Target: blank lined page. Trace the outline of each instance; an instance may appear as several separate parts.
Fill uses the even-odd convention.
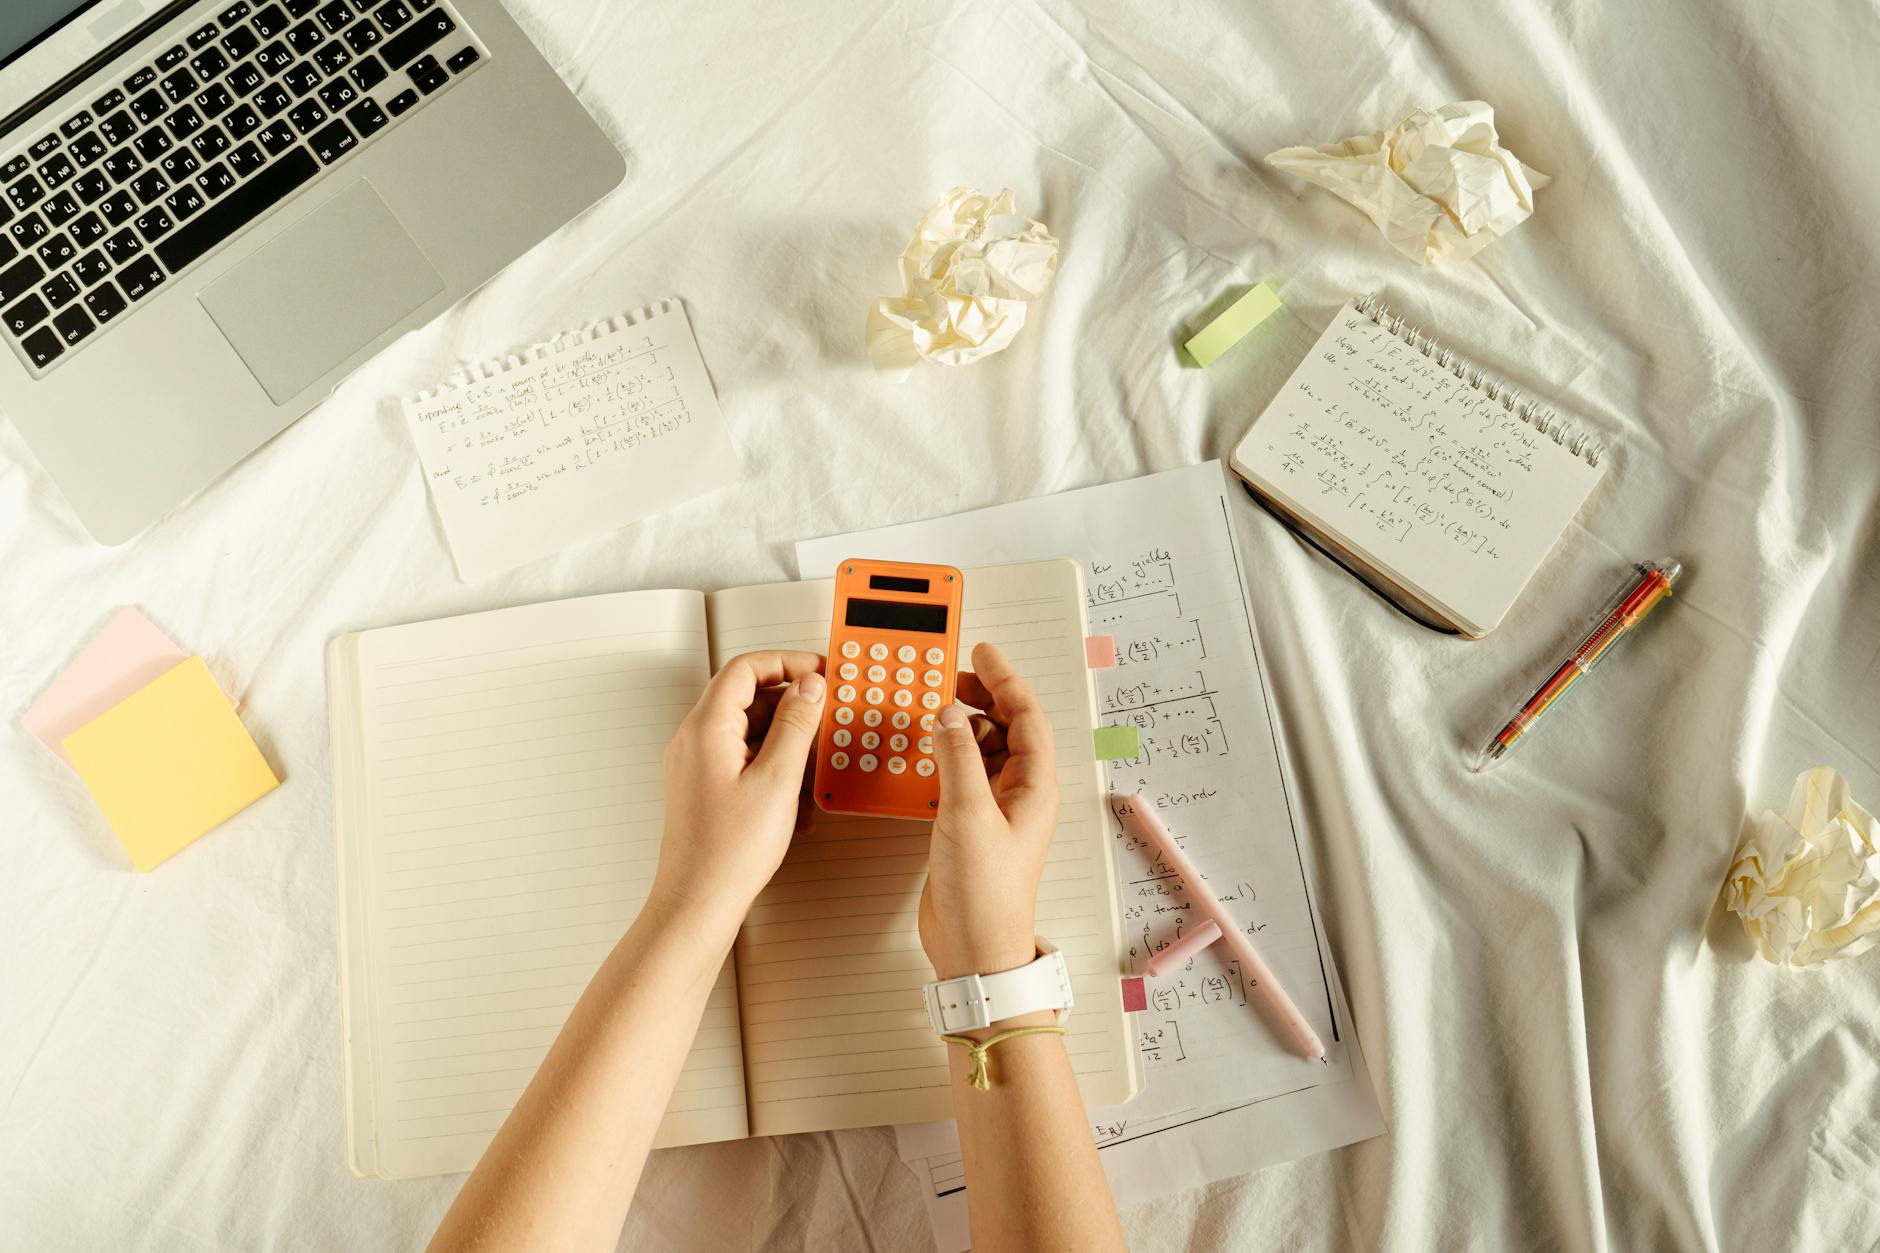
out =
[[[356,638],[362,796],[355,839],[342,832],[342,854],[364,859],[357,876],[366,962],[350,961],[349,979],[367,979],[369,1064],[380,1170],[394,1177],[470,1169],[521,1093],[592,974],[642,906],[655,871],[663,811],[662,749],[708,679],[703,598],[694,593],[649,592],[587,598],[366,633]],[[658,1138],[661,1145],[739,1137],[747,1133],[734,978],[730,964],[720,976]]]
[[[784,863],[747,917],[736,948],[752,1130],[759,1135],[945,1118],[951,1115],[945,1049],[928,1020],[921,989],[933,976],[917,935],[917,907],[926,872],[929,824],[818,813],[812,830],[798,835]],[[1134,1082],[1118,988],[1120,934],[1107,826],[1090,735],[1096,716],[1084,659],[1081,579],[1076,565],[1068,559],[966,571],[961,636],[962,658],[982,639],[998,643],[1036,690],[1054,726],[1063,807],[1039,893],[1037,926],[1067,955],[1078,1000],[1066,1041],[1086,1099],[1100,1103],[1126,1099]],[[827,649],[833,587],[826,581],[729,590],[710,597],[714,660],[761,648]]]
[[[1379,308],[1384,325],[1355,304],[1343,307],[1233,454],[1234,469],[1317,529],[1478,636],[1497,626],[1599,478],[1596,454],[1572,452],[1551,415],[1503,404],[1507,391],[1421,338],[1409,343]]]

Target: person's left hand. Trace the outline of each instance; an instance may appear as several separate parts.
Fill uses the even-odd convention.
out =
[[[825,696],[824,657],[815,653],[769,651],[736,656],[717,673],[664,752],[666,818],[652,898],[669,906],[709,910],[736,926],[782,861],[796,825],[809,755],[817,739]]]

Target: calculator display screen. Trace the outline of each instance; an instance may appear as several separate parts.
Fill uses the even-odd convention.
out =
[[[845,624],[852,627],[943,634],[947,631],[948,607],[944,604],[930,604],[851,599],[847,603]]]

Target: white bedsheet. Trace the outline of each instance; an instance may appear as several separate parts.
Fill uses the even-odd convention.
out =
[[[1875,318],[1877,13],[1862,3],[1426,5],[1406,19],[1377,4],[668,4],[517,0],[524,22],[630,157],[627,185],[437,323],[397,343],[322,406],[174,516],[122,549],[91,545],[7,424],[0,437],[0,1243],[10,1248],[337,1249],[420,1246],[458,1183],[355,1181],[345,1171],[322,645],[337,631],[632,586],[717,586],[786,576],[794,539],[946,512],[1224,455],[1346,292],[1378,287],[1447,337],[1599,426],[1620,449],[1603,486],[1497,635],[1473,645],[1420,630],[1263,517],[1249,571],[1314,838],[1320,896],[1392,1131],[1384,1139],[1134,1209],[1124,1219],[1135,1248],[1872,1248],[1880,1238],[1880,957],[1797,975],[1758,963],[1714,902],[1746,810],[1781,805],[1799,768],[1836,764],[1870,806],[1880,797],[1880,321]],[[469,361],[668,293],[684,298],[746,466],[743,484],[556,559],[471,587],[456,582],[394,399]],[[136,876],[71,774],[17,726],[16,714],[112,608],[139,603],[229,685],[286,786],[155,873]],[[925,1216],[885,1130],[668,1151],[649,1165],[626,1246],[925,1249]],[[1511,149],[1554,178],[1532,220],[1462,267],[1411,268],[1346,204],[1258,162],[1271,149],[1376,129],[1422,104],[1486,98]],[[1065,243],[1057,282],[1011,351],[960,373],[925,367],[899,389],[873,378],[861,326],[916,218],[953,184],[1006,186]],[[1678,599],[1499,774],[1469,778],[1460,759],[1629,560],[1669,553],[1687,564]],[[1176,363],[1183,325],[1227,289],[1268,277],[1287,310],[1205,373]]]

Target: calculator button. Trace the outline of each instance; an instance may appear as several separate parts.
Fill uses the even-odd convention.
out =
[[[939,693],[935,691],[929,691],[922,695],[922,706],[928,710],[936,710],[940,707],[942,702]]]
[[[887,674],[886,667],[876,664],[868,667],[867,676],[870,683],[879,684],[885,681]]]
[[[912,685],[914,678],[914,671],[910,668],[904,666],[896,670],[895,677],[896,683],[905,686]]]
[[[881,738],[878,732],[872,731],[865,731],[861,738],[861,747],[867,750],[877,749],[881,743]]]
[[[864,699],[870,706],[877,706],[883,703],[886,694],[880,687],[870,687],[864,694]]]
[[[886,660],[889,654],[888,646],[883,643],[878,642],[871,646],[869,650],[869,655],[873,660],[880,661]]]
[[[849,755],[845,752],[837,751],[831,754],[829,760],[832,767],[839,770],[847,768],[850,763]]]
[[[919,720],[919,725],[922,731],[930,733],[934,730],[936,719],[934,714],[928,713],[921,716]]]
[[[891,723],[897,729],[903,730],[907,729],[911,722],[911,717],[906,711],[896,711],[892,716]]]
[[[846,658],[854,658],[860,655],[860,646],[856,641],[850,640],[844,642],[841,647],[841,654]]]
[[[913,701],[913,693],[905,688],[895,690],[893,697],[894,704],[899,707],[909,707]]]
[[[867,772],[873,772],[878,766],[878,759],[872,754],[863,754],[857,763],[862,771]]]
[[[844,684],[838,687],[836,694],[837,701],[844,704],[851,703],[856,699],[857,690],[852,684]]]
[[[838,707],[834,714],[835,721],[840,725],[847,725],[853,722],[855,716],[854,710],[847,707]]]
[[[917,657],[917,650],[911,645],[903,644],[897,651],[897,658],[904,663],[912,663]]]
[[[851,681],[857,678],[859,673],[858,667],[850,662],[844,662],[840,667],[838,672],[840,678],[846,681]]]
[[[883,719],[883,715],[881,709],[871,708],[864,711],[862,720],[864,725],[868,727],[876,727],[880,725]]]
[[[899,775],[905,772],[907,764],[904,758],[900,756],[891,756],[886,764],[890,774]]]
[[[850,731],[838,728],[832,735],[832,742],[836,748],[847,748],[851,742],[852,737]]]
[[[938,666],[944,661],[945,655],[944,650],[937,646],[928,648],[924,657],[930,666]]]
[[[922,777],[930,777],[934,772],[936,763],[930,758],[920,758],[915,764],[916,773]]]
[[[890,738],[889,745],[892,751],[896,753],[905,752],[909,743],[908,736],[901,734],[895,734]]]
[[[930,669],[923,674],[922,681],[928,688],[937,688],[941,686],[943,679],[942,673],[938,670]]]
[[[930,735],[923,735],[918,742],[917,747],[919,753],[930,756],[934,753],[934,738]]]

